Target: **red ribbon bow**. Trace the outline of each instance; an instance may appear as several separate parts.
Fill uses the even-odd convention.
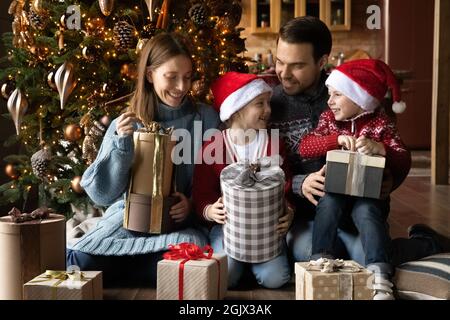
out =
[[[184,282],[184,266],[187,261],[192,260],[209,259],[213,259],[217,262],[219,269],[219,274],[218,298],[219,300],[220,286],[220,261],[212,257],[213,253],[213,249],[211,246],[207,245],[201,248],[197,245],[192,243],[188,243],[184,242],[176,245],[169,244],[169,251],[163,254],[163,258],[167,260],[182,260],[179,266],[179,300],[183,300]]]

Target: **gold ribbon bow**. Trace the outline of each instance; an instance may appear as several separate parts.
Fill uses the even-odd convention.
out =
[[[39,278],[29,282],[33,283],[37,283],[44,282],[55,279],[59,280],[52,285],[52,300],[57,300],[57,287],[65,280],[69,279],[73,281],[88,281],[90,278],[85,277],[83,272],[75,270],[69,271],[46,270],[45,274],[38,277]]]

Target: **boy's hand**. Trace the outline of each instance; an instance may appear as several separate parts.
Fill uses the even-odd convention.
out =
[[[190,200],[182,193],[178,192],[175,193],[171,195],[180,199],[180,200],[177,204],[173,205],[170,209],[169,214],[176,223],[179,223],[185,220],[190,212],[191,212],[192,205]]]
[[[355,151],[356,142],[356,138],[352,136],[345,135],[342,135],[338,136],[338,144],[346,149],[351,151]]]
[[[286,235],[292,223],[294,216],[294,211],[291,207],[287,206],[286,206],[285,210],[285,214],[281,217],[280,217],[278,222],[279,222],[276,229],[278,234],[282,236]]]
[[[364,136],[360,136],[356,141],[356,147],[357,151],[363,154],[370,155],[379,155],[384,156],[386,155],[386,151],[383,143],[374,141],[374,140],[367,138]]]
[[[226,220],[226,210],[225,212],[224,207],[221,196],[215,203],[209,206],[206,212],[207,217],[212,220],[219,224],[225,224]]]

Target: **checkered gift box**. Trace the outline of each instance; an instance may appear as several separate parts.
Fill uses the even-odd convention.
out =
[[[258,263],[267,261],[277,256],[281,252],[282,240],[276,231],[278,220],[284,211],[284,194],[285,178],[283,170],[279,166],[281,160],[279,156],[262,158],[254,165],[247,162],[238,162],[230,165],[223,170],[220,178],[224,204],[227,214],[227,221],[224,227],[224,244],[225,252],[231,257],[237,260],[252,263]]]

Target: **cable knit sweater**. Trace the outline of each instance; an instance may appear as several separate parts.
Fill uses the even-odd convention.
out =
[[[220,179],[220,175],[223,169],[231,163],[236,161],[236,158],[230,159],[227,155],[224,139],[222,134],[217,134],[212,138],[210,142],[205,143],[202,149],[202,153],[209,154],[210,151],[213,159],[222,158],[221,163],[216,163],[208,164],[204,162],[200,164],[196,164],[194,173],[193,200],[196,212],[200,219],[206,225],[211,227],[216,223],[206,220],[203,214],[204,211],[207,206],[216,202],[221,196]],[[286,180],[285,189],[286,198],[288,202],[292,202],[292,193],[291,189],[292,185],[292,177],[288,162],[286,161],[286,154],[284,145],[282,141],[279,141],[279,154],[283,159],[283,163],[281,167],[285,173]],[[271,156],[273,155],[271,139],[269,137],[268,141],[266,155]],[[216,155],[216,151],[223,151],[220,156]]]
[[[381,109],[377,109],[374,113],[364,113],[350,120],[344,121],[336,121],[332,111],[329,109],[321,114],[317,128],[305,137],[301,142],[299,149],[300,155],[304,158],[315,158],[324,157],[329,150],[335,150],[340,148],[338,141],[338,135],[353,135],[357,138],[363,136],[382,143],[386,150],[386,166],[390,168],[394,179],[393,189],[397,188],[403,181],[406,177],[410,169],[411,163],[411,155],[404,145],[394,124],[390,118]],[[352,134],[352,126],[355,132]]]
[[[207,243],[207,239],[201,231],[191,228],[164,235],[148,235],[127,230],[122,227],[126,193],[134,153],[134,149],[132,136],[118,136],[116,132],[116,120],[114,120],[107,131],[96,159],[83,175],[81,185],[89,196],[96,204],[109,207],[95,228],[81,238],[69,248],[96,255],[132,255],[156,252],[167,249],[169,244],[174,244],[182,242],[192,242],[202,246]],[[161,103],[157,108],[155,120],[161,123],[163,127],[185,128],[191,133],[191,140],[184,140],[179,143],[192,143],[192,160],[195,155],[195,145],[201,145],[202,137],[194,136],[194,121],[202,122],[202,136],[207,129],[217,128],[219,121],[217,113],[210,107],[203,105],[195,106],[187,98],[179,108],[170,107]],[[189,198],[191,194],[194,163],[189,164],[175,165],[177,191],[184,193]],[[135,125],[135,129],[141,126]]]

